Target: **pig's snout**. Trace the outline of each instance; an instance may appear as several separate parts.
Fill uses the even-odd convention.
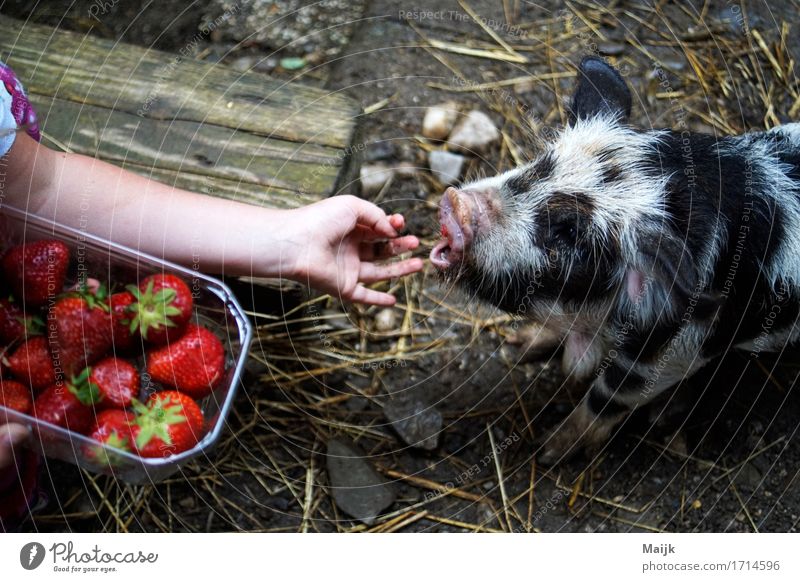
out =
[[[446,269],[461,262],[477,234],[488,228],[490,220],[489,212],[492,205],[492,193],[473,191],[464,191],[449,187],[443,196],[439,208],[439,216],[442,239],[433,249],[430,256],[432,262],[438,269]]]

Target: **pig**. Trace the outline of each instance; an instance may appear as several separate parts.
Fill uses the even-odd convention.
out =
[[[553,465],[586,448],[597,450],[631,411],[653,400],[732,347],[757,353],[780,350],[799,339],[800,285],[800,123],[791,123],[766,131],[726,137],[666,129],[636,129],[629,124],[633,94],[622,76],[600,57],[586,57],[580,64],[566,124],[531,162],[504,173],[447,189],[438,207],[442,238],[429,257],[446,282],[455,283],[471,295],[557,333],[563,340],[563,371],[589,386],[579,405],[546,437],[539,450],[539,462]]]

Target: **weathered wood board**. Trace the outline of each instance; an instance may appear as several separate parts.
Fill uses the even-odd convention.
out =
[[[258,73],[241,73],[227,67],[183,58],[176,55],[26,23],[0,16],[3,34],[0,38],[0,58],[13,68],[28,91],[47,137],[75,152],[96,156],[158,180],[202,193],[273,207],[297,207],[333,194],[351,184],[359,163],[351,155],[360,109],[357,103],[344,95],[274,79]]]

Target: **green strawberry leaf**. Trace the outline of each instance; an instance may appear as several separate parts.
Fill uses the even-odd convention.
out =
[[[130,330],[132,334],[138,332],[146,341],[149,330],[157,330],[177,326],[171,318],[182,314],[181,310],[173,305],[177,295],[177,291],[171,288],[164,287],[154,292],[154,281],[150,280],[144,291],[133,285],[129,285],[125,288],[133,295],[136,301],[128,306],[126,310],[134,315],[130,320]]]
[[[127,450],[129,442],[127,437],[120,435],[115,429],[108,437],[105,442],[106,445],[123,450]]]
[[[144,404],[137,399],[132,399],[132,407],[137,414],[140,415],[146,414],[150,409]]]
[[[106,312],[110,312],[110,306],[106,300],[108,295],[106,286],[102,282],[94,293],[90,292],[85,283],[82,284],[79,292],[81,297],[85,300],[89,309],[99,308]]]
[[[78,400],[83,404],[87,406],[91,406],[102,401],[103,397],[99,387],[94,383],[89,381],[89,377],[91,373],[91,368],[87,367],[77,376],[73,377],[67,386],[68,390],[75,395]]]
[[[44,329],[45,325],[44,320],[38,315],[25,317],[23,322],[29,335],[40,335]]]
[[[182,413],[182,407],[170,400],[154,399],[148,405],[144,405],[134,400],[134,408],[138,414],[135,422],[140,428],[135,440],[137,449],[145,447],[154,438],[158,438],[167,445],[173,445],[169,427],[189,421]]]

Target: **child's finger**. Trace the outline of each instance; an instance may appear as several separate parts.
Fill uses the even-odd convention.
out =
[[[357,224],[366,226],[379,235],[389,238],[393,238],[397,236],[397,231],[392,225],[387,214],[377,206],[364,200],[350,196],[351,208],[356,212]]]
[[[367,288],[362,285],[358,285],[354,290],[349,299],[356,302],[373,305],[382,306],[391,306],[395,304],[396,298],[390,294],[377,291]]]
[[[388,238],[395,238],[393,237],[388,237],[375,231],[370,227],[363,225],[358,224],[354,227],[358,234],[358,239],[364,241],[369,241],[384,240]]]
[[[12,423],[10,424],[0,425],[0,470],[9,466],[13,463],[14,456],[13,449],[27,439],[30,433],[29,429],[23,425]]]
[[[402,230],[405,226],[405,221],[403,215],[399,214],[394,214],[389,217],[389,221],[393,228],[398,232]]]
[[[361,259],[368,261],[386,259],[416,249],[420,244],[418,238],[412,235],[406,236],[386,241],[370,242],[361,243],[359,255]]]
[[[362,262],[358,280],[367,284],[394,278],[397,278],[420,271],[424,265],[423,259],[413,258],[401,262],[379,265],[368,262]]]

